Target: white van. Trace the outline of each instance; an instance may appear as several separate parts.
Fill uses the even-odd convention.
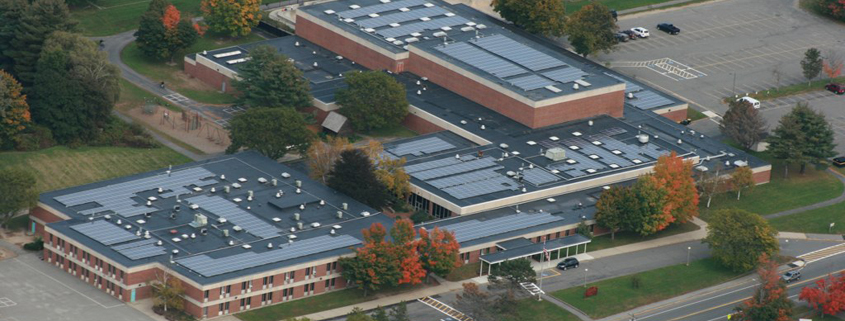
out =
[[[750,97],[746,96],[737,100],[737,102],[741,101],[749,103],[755,109],[759,109],[761,105],[760,106],[760,101]]]

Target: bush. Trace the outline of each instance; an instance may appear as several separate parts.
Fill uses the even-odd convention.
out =
[[[415,224],[417,224],[429,221],[433,219],[433,218],[430,214],[425,211],[421,210],[417,210],[410,218],[414,223]]]
[[[641,278],[637,275],[635,275],[631,277],[631,287],[635,289],[639,289],[641,285]]]
[[[580,234],[586,237],[591,239],[593,236],[589,226],[587,225],[582,221],[577,227],[576,229],[576,233]]]
[[[37,237],[34,242],[24,244],[23,248],[26,250],[31,251],[39,251],[43,250],[43,245],[44,243],[41,237]]]
[[[15,145],[15,149],[19,151],[34,151],[51,147],[56,144],[50,129],[46,127],[38,125],[36,125],[26,129],[25,131],[14,138]]]
[[[122,147],[145,148],[153,148],[158,146],[157,142],[139,125],[134,123],[130,124],[113,117],[104,127],[99,135],[92,141],[90,145],[95,146],[109,146]]]

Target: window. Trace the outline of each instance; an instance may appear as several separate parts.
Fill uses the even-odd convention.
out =
[[[310,278],[311,274],[311,269],[310,267],[305,269],[305,274],[306,278]]]
[[[432,209],[432,214],[435,218],[439,219],[451,217],[452,213],[452,212],[445,208],[437,204],[433,204]]]
[[[271,286],[274,282],[274,276],[272,275],[270,276],[269,277],[269,283]]]
[[[273,294],[274,293],[271,292],[267,293],[267,300],[268,302],[272,302],[273,298]]]
[[[241,293],[247,292],[246,291],[248,288],[247,282],[245,280],[243,283],[242,281],[241,288]]]
[[[570,230],[566,230],[565,232],[565,236],[570,236]]]
[[[245,298],[241,298],[243,299],[240,299],[240,309],[243,309],[245,307],[246,303],[246,299]]]
[[[327,263],[326,268],[326,274],[330,274],[332,270],[331,267],[331,263]]]
[[[324,286],[327,290],[330,286],[330,281],[328,280],[325,281],[325,286]]]
[[[430,201],[414,193],[410,193],[412,194],[409,197],[409,204],[411,204],[415,210],[419,210],[421,211],[428,212],[430,204]]]
[[[337,270],[337,262],[333,262],[332,265],[332,269],[330,270],[334,271]]]
[[[204,299],[206,299],[206,301],[209,297],[209,290],[205,290],[204,293]]]
[[[290,280],[294,280],[295,278],[295,271],[291,271],[290,274]]]
[[[119,272],[120,280],[123,280],[124,276],[124,273],[121,269]]]
[[[262,285],[265,286],[268,284],[268,277],[264,277],[262,280]]]

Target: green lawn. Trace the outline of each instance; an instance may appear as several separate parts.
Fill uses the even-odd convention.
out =
[[[791,215],[772,219],[768,222],[779,231],[809,233],[828,233],[845,234],[845,207],[845,203],[839,203],[830,206]],[[829,230],[830,223],[835,223],[834,229]]]
[[[71,11],[73,17],[80,22],[79,26],[82,32],[86,36],[108,36],[137,28],[141,15],[147,10],[150,0],[99,0],[94,2],[97,7],[91,6],[77,8],[73,8]],[[183,17],[195,17],[201,15],[200,8],[201,0],[170,0],[173,4],[181,13]]]
[[[147,99],[153,99],[157,104],[161,105],[170,110],[180,112],[183,110],[179,107],[169,103],[165,100],[133,84],[122,78],[119,80],[120,92],[120,99],[115,105],[115,107],[118,111],[125,112],[137,107],[143,106]]]
[[[6,152],[0,153],[0,168],[14,167],[20,168],[34,172],[37,182],[36,186],[39,192],[49,191],[133,174],[185,163],[191,160],[168,148],[143,149],[137,148],[111,147],[82,147],[74,149],[60,146],[33,152]]]
[[[358,304],[364,302],[374,299],[373,295],[365,297],[361,292],[355,289],[345,289],[285,303],[278,304],[237,314],[235,316],[244,321],[268,321],[283,320],[288,318],[300,316],[341,307]]]
[[[458,268],[454,270],[444,278],[449,281],[456,282],[472,278],[479,276],[480,262],[474,262],[476,263],[465,264]]]
[[[691,107],[687,107],[687,116],[691,121],[695,121],[701,119],[707,118],[708,117],[701,112]]]
[[[413,137],[418,135],[417,133],[399,124],[395,124],[395,125],[388,127],[377,129],[372,130],[364,135],[370,136],[375,138],[388,137],[401,137],[399,138]]]
[[[574,1],[570,0],[564,0],[567,14],[575,12],[585,5],[594,1],[599,2],[611,9],[614,9],[618,11],[658,4],[670,1],[671,0],[578,0]],[[686,5],[690,3],[709,1],[710,0],[693,0],[689,2],[681,4],[679,5]]]
[[[578,317],[548,301],[537,301],[536,298],[518,301],[517,310],[517,316],[505,319],[507,321],[525,321],[529,320],[556,321],[576,321],[580,320]]]
[[[186,49],[183,53],[177,54],[173,64],[163,61],[148,59],[142,54],[134,42],[128,45],[121,53],[122,60],[132,69],[156,82],[164,82],[170,88],[192,99],[203,103],[214,104],[232,104],[236,99],[231,95],[219,92],[219,88],[213,88],[195,79],[188,79],[187,75],[182,73],[184,60],[182,58],[185,54],[194,53],[246,43],[264,40],[260,36],[253,34],[240,38],[232,38],[216,36],[209,33],[192,46]]]
[[[591,241],[587,246],[589,251],[595,251],[629,244],[638,242],[651,240],[659,238],[698,230],[700,227],[692,222],[688,222],[683,224],[674,224],[655,234],[643,237],[633,232],[627,231],[617,232],[615,236],[615,240],[611,240],[611,235],[609,234],[593,237]]]
[[[776,88],[772,88],[768,90],[758,92],[757,94],[751,94],[750,96],[762,101],[772,99],[816,91],[825,90],[824,86],[829,83],[838,83],[845,82],[845,76],[832,79],[834,80],[824,79],[816,80],[809,83],[805,82],[792,85],[783,86]]]
[[[725,282],[741,275],[724,268],[711,258],[691,262],[690,266],[676,265],[634,274],[641,279],[639,289],[634,289],[631,285],[631,276],[624,276],[587,284],[598,287],[598,295],[588,298],[584,298],[584,287],[575,287],[554,292],[552,295],[574,306],[595,319],[606,317],[638,307]]]

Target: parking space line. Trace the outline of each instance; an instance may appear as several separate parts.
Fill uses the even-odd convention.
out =
[[[766,54],[747,56],[740,58],[732,60],[726,60],[722,62],[713,64],[715,65],[733,63],[733,62],[749,60],[749,59],[758,58],[762,56],[767,56],[775,54],[773,53],[768,53]],[[784,52],[792,52],[805,50],[812,46],[802,46],[800,47],[794,48],[787,50],[782,51]],[[700,67],[705,67],[710,65],[705,65],[707,66],[702,66]]]
[[[13,260],[44,276],[54,281],[87,299],[91,301],[105,309],[108,309],[116,307],[123,306],[123,303],[111,306],[107,306],[82,293],[77,290],[58,280],[52,277],[30,265],[22,261],[15,257]]]

